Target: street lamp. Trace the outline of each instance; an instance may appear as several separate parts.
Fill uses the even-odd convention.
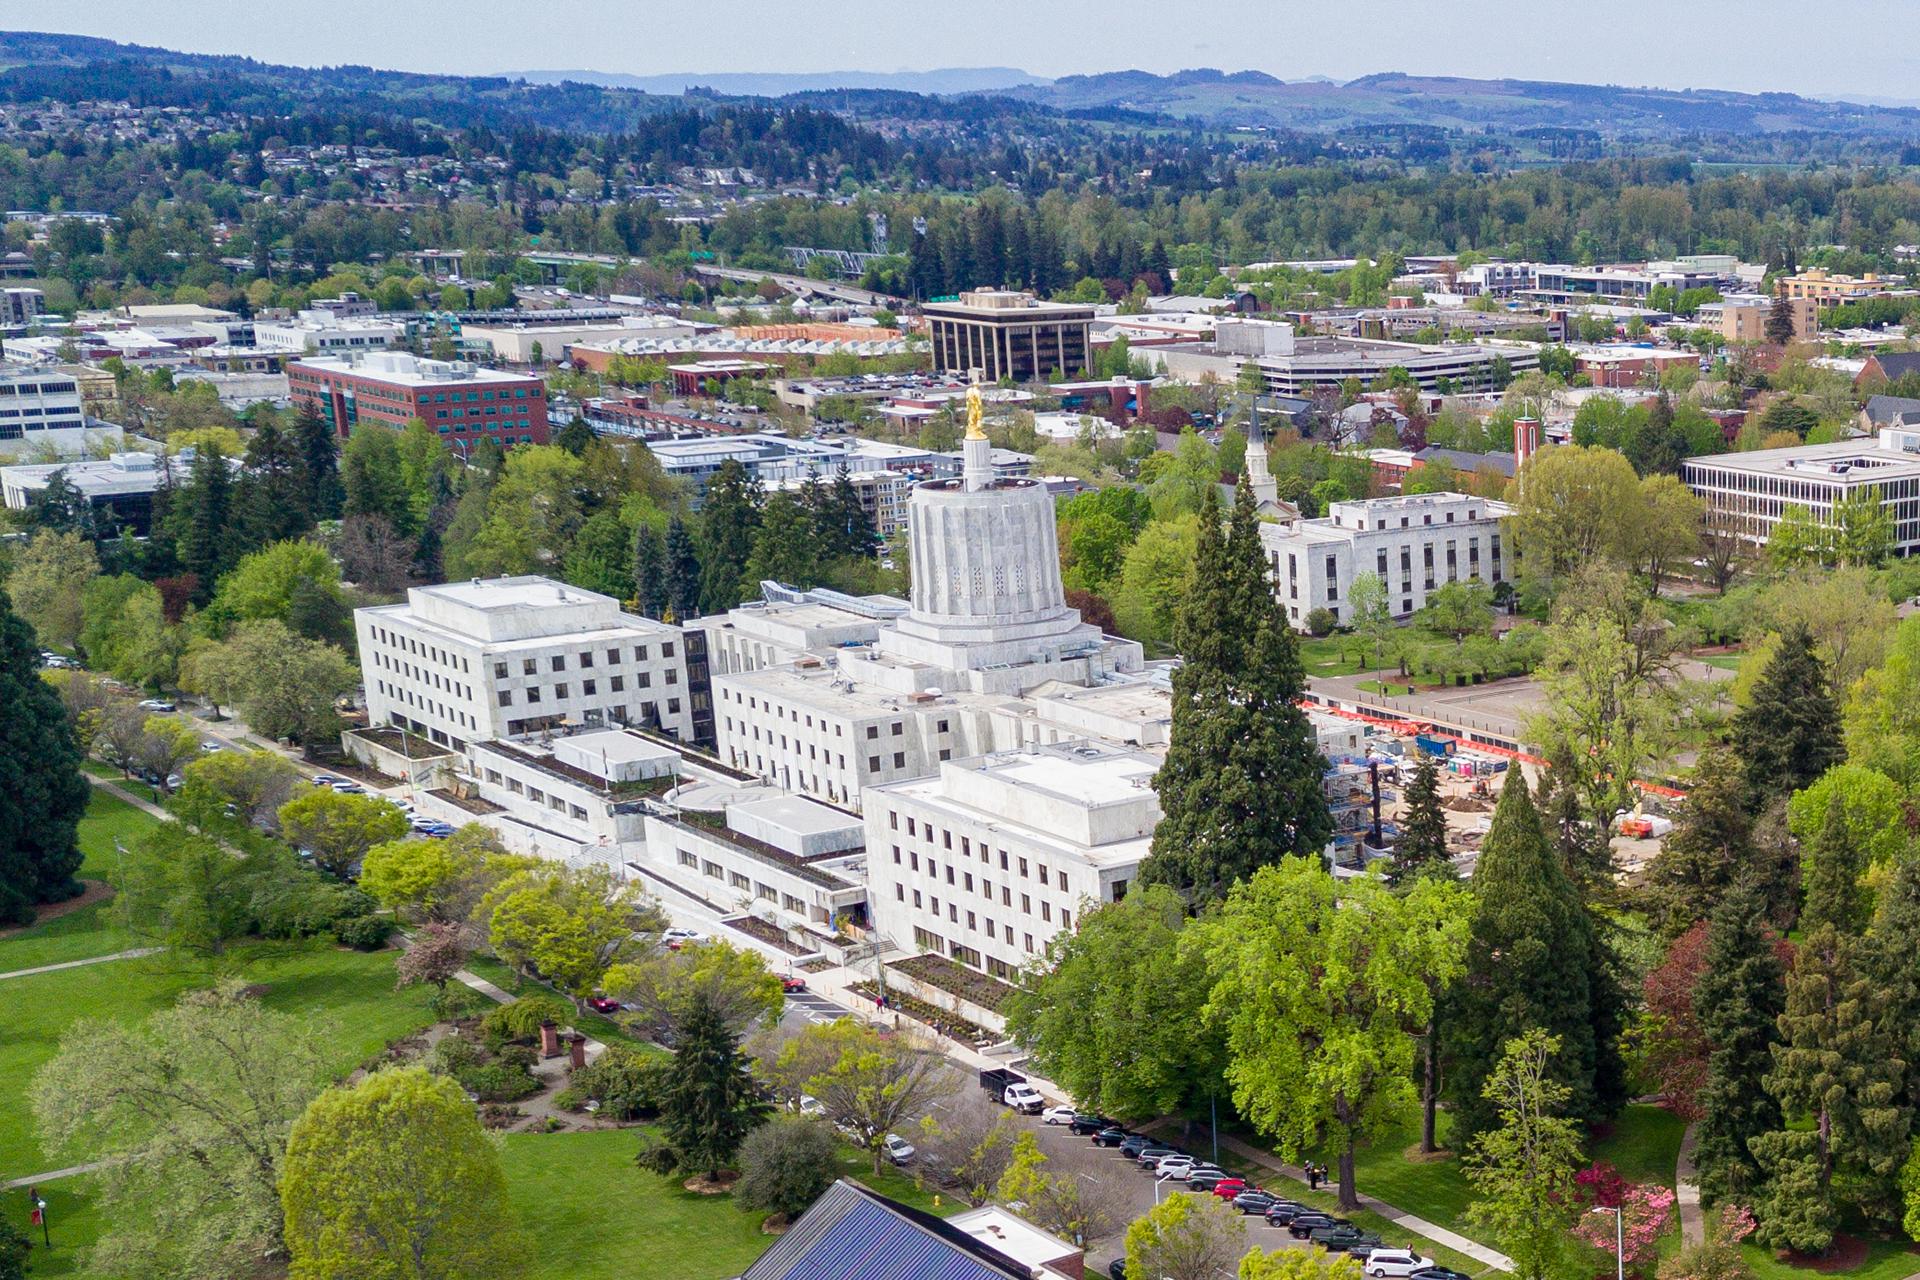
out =
[[[1588,1210],[1594,1214],[1603,1214],[1612,1213],[1616,1220],[1616,1244],[1617,1280],[1624,1280],[1624,1211],[1622,1206],[1609,1207],[1601,1206]]]

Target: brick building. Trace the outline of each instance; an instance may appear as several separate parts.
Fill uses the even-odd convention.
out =
[[[521,443],[547,444],[549,437],[545,384],[539,377],[501,372],[466,363],[424,359],[401,352],[381,352],[343,358],[312,358],[292,362],[287,368],[290,398],[296,409],[313,408],[344,439],[359,421],[373,422],[399,429],[416,417],[451,442],[465,442],[469,446],[488,438],[504,448]]]

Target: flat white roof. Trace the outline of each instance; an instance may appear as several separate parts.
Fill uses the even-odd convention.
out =
[[[523,384],[540,382],[536,377],[491,369],[466,362],[424,360],[404,352],[371,352],[355,358],[328,356],[303,357],[293,362],[300,367],[325,372],[353,375],[406,386],[441,386]]]
[[[612,598],[539,576],[526,576],[453,582],[415,588],[420,594],[443,598],[471,609],[489,610],[550,607],[555,605],[603,602],[613,604]]]

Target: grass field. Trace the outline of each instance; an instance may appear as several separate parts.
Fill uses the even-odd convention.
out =
[[[759,1229],[764,1214],[738,1208],[730,1195],[704,1196],[685,1191],[678,1180],[639,1170],[632,1161],[639,1144],[637,1130],[606,1130],[581,1133],[507,1135],[504,1141],[504,1160],[511,1196],[527,1229],[543,1247],[528,1280],[620,1280],[643,1275],[652,1280],[718,1280],[739,1274],[774,1242]],[[959,1207],[949,1200],[938,1206],[906,1176],[889,1168],[876,1179],[867,1156],[848,1147],[842,1148],[842,1173],[892,1197],[933,1212],[946,1213]]]
[[[139,941],[113,926],[107,917],[108,903],[98,903],[0,938],[0,973],[110,954],[139,945]],[[82,878],[111,881],[117,876],[115,838],[131,843],[160,821],[117,798],[96,789],[79,827],[79,844],[85,856],[80,872]]]
[[[1843,1272],[1822,1271],[1812,1267],[1794,1266],[1777,1259],[1771,1250],[1750,1244],[1742,1245],[1742,1255],[1758,1280],[1813,1280],[1817,1277],[1843,1274],[1854,1280],[1901,1280],[1920,1273],[1920,1246],[1888,1241],[1871,1241],[1866,1259],[1858,1268]]]

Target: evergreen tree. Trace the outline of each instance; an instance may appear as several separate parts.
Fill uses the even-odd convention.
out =
[[[765,1109],[748,1062],[726,1017],[709,993],[698,990],[689,993],[674,1019],[677,1042],[660,1105],[666,1138],[682,1169],[702,1170],[714,1178],[733,1157],[747,1134],[760,1121]]]
[[[1764,325],[1764,333],[1768,342],[1780,346],[1786,346],[1795,339],[1794,310],[1784,292],[1777,292]]]
[[[1861,950],[1860,965],[1884,1003],[1883,1025],[1894,1039],[1896,1054],[1905,1065],[1904,1104],[1920,1123],[1920,965],[1914,958],[1920,951],[1920,860],[1910,856],[1899,863],[1880,890],[1877,909]]]
[[[1465,978],[1455,987],[1444,1023],[1451,1066],[1444,1089],[1455,1114],[1455,1146],[1462,1148],[1497,1119],[1482,1091],[1504,1044],[1537,1027],[1560,1039],[1562,1049],[1554,1060],[1554,1073],[1570,1090],[1569,1114],[1591,1117],[1602,1109],[1595,1087],[1596,1043],[1590,977],[1594,967],[1593,940],[1577,891],[1559,863],[1521,770],[1510,770],[1472,879],[1476,900]]]
[[[701,574],[700,609],[707,613],[721,613],[742,601],[741,586],[760,522],[762,504],[760,486],[736,460],[727,459],[709,480],[702,509],[700,557]],[[669,564],[675,559],[669,544]]]
[[[581,456],[597,437],[593,430],[583,418],[576,414],[563,428],[552,436],[551,442],[576,457]]]
[[[339,518],[342,513],[343,493],[338,471],[338,449],[334,434],[325,421],[309,407],[305,407],[296,418],[292,432],[297,453],[301,460],[301,472],[304,491],[302,506],[313,522]]]
[[[1883,1000],[1854,962],[1855,942],[1825,925],[1803,940],[1786,985],[1785,1010],[1777,1021],[1781,1040],[1772,1047],[1774,1063],[1764,1082],[1787,1118],[1806,1117],[1812,1127],[1778,1128],[1753,1138],[1750,1147],[1769,1179],[1758,1209],[1761,1243],[1820,1253],[1829,1247],[1848,1200],[1874,1211],[1885,1212],[1893,1205],[1893,1180],[1908,1154],[1909,1113],[1902,1103],[1903,1064],[1895,1055],[1893,1038],[1880,1022]]]
[[[1769,800],[1807,787],[1844,756],[1839,718],[1826,667],[1814,650],[1814,641],[1806,624],[1789,625],[1754,688],[1748,704],[1735,714],[1731,729],[1731,748],[1743,764],[1748,811],[1757,813]]]
[[[1738,760],[1723,747],[1704,751],[1697,765],[1687,804],[1669,836],[1649,865],[1646,895],[1650,918],[1665,938],[1676,937],[1697,921],[1710,916],[1736,876],[1751,863],[1753,855],[1752,823],[1745,809],[1745,775]]]
[[[88,538],[99,537],[97,513],[92,503],[69,479],[66,469],[62,467],[52,473],[44,487],[29,493],[24,518],[29,526],[52,532],[72,532]]]
[[[1761,1171],[1748,1145],[1750,1139],[1781,1126],[1780,1107],[1763,1085],[1784,1002],[1783,969],[1764,915],[1765,901],[1755,884],[1742,879],[1727,892],[1710,917],[1704,970],[1693,995],[1695,1015],[1708,1048],[1707,1076],[1700,1092],[1701,1117],[1695,1156],[1703,1194],[1710,1200],[1747,1198],[1761,1185]]]
[[[275,542],[297,538],[315,525],[308,508],[309,496],[306,469],[297,438],[282,431],[271,417],[262,422],[247,445],[244,467],[235,485],[234,505],[239,544],[243,554]]]
[[[1866,851],[1855,837],[1847,817],[1845,798],[1837,788],[1832,796],[1820,832],[1807,852],[1806,895],[1800,923],[1802,928],[1809,931],[1828,924],[1845,936],[1856,936],[1865,927],[1872,909],[1871,893],[1861,879],[1867,869]]]
[[[88,804],[91,789],[79,771],[80,755],[57,691],[38,674],[38,646],[30,626],[13,612],[8,596],[0,590],[0,822],[0,924],[29,923],[34,904],[66,900],[81,890],[74,876],[83,858],[77,846],[77,825]]]
[[[653,618],[661,618],[667,607],[665,548],[660,531],[644,519],[636,528],[633,545],[632,577],[637,608],[643,615]]]
[[[697,616],[702,612],[703,596],[702,592],[703,570],[701,562],[696,553],[693,538],[680,518],[676,516],[670,520],[664,544],[664,564],[661,587],[669,610],[676,622]]]
[[[878,541],[873,522],[861,505],[858,492],[851,480],[847,467],[843,464],[839,469],[829,490],[821,496],[820,505],[815,514],[823,559],[866,558],[871,556]]]
[[[1325,763],[1310,724],[1297,704],[1305,683],[1295,638],[1283,619],[1269,578],[1250,489],[1242,476],[1230,528],[1222,535],[1216,487],[1206,486],[1191,586],[1176,618],[1174,639],[1185,660],[1174,674],[1173,721],[1169,752],[1154,781],[1166,814],[1155,830],[1151,854],[1139,871],[1142,883],[1168,883],[1197,904],[1220,898],[1234,882],[1291,854],[1319,857],[1333,831],[1323,789]]]
[[[239,549],[234,538],[232,476],[226,457],[216,448],[209,446],[197,451],[188,484],[176,497],[178,555],[184,569],[197,577],[200,604],[209,599],[217,579],[239,559]]]
[[[1422,752],[1416,766],[1415,777],[1404,793],[1405,811],[1400,823],[1400,835],[1389,880],[1398,885],[1423,875],[1436,874],[1452,876],[1454,872],[1447,850],[1445,813],[1440,803],[1437,766],[1432,755]]]
[[[761,582],[770,580],[801,589],[809,588],[817,583],[820,546],[813,520],[803,501],[787,493],[775,493],[766,502],[736,599],[745,599],[757,594]]]

